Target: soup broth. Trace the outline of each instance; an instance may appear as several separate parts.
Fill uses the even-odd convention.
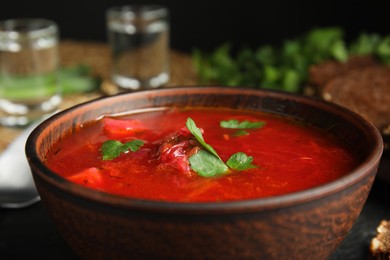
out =
[[[300,191],[327,183],[341,177],[352,170],[357,166],[357,157],[343,142],[324,130],[313,127],[281,117],[261,112],[248,112],[226,109],[212,109],[198,108],[172,109],[148,111],[115,117],[104,117],[90,123],[79,126],[76,132],[62,139],[54,145],[47,155],[46,164],[52,171],[71,181],[87,187],[109,193],[132,198],[163,201],[188,202],[210,202],[243,200],[275,196]],[[227,170],[216,174],[204,174],[194,170],[195,166],[208,170],[214,167],[213,163],[199,161],[196,155],[206,151],[212,162],[222,163]],[[108,141],[121,151],[115,155],[103,155],[104,145]],[[204,143],[195,138],[188,126],[189,117],[201,133]],[[236,152],[240,155],[239,168],[231,167],[227,162]],[[131,143],[136,146],[133,150],[124,144]],[[207,147],[209,146],[217,153],[216,157]]]

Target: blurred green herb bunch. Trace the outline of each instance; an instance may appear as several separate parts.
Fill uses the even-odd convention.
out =
[[[340,62],[346,62],[350,56],[357,55],[372,55],[378,58],[378,61],[386,64],[390,64],[390,36],[381,36],[378,34],[373,34],[361,33],[356,39],[351,42],[347,43],[344,37],[344,31],[338,27],[329,27],[325,28],[316,28],[297,38],[284,41],[279,47],[275,47],[268,45],[261,46],[254,50],[250,48],[242,48],[234,56],[231,51],[231,46],[228,42],[216,48],[213,52],[209,53],[196,49],[192,52],[192,57],[199,81],[201,85],[214,84],[228,86],[241,86],[279,90],[296,93],[302,92],[304,85],[308,78],[308,70],[311,65],[320,63],[326,60],[336,60]]]

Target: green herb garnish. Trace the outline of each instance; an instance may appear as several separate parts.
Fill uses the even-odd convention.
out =
[[[234,136],[239,137],[240,136],[249,135],[249,132],[245,130],[239,129],[241,130],[236,131],[234,134]]]
[[[220,127],[224,128],[235,129],[254,129],[259,128],[265,125],[265,122],[260,121],[252,122],[246,120],[241,122],[233,119],[234,120],[224,120],[220,121]]]
[[[238,152],[238,153],[233,154],[229,159],[226,164],[231,168],[235,170],[245,170],[253,168],[256,168],[256,166],[252,164],[253,160],[253,156],[249,156],[242,152]]]
[[[206,177],[212,177],[227,172],[229,169],[229,167],[235,170],[244,170],[257,167],[252,164],[253,160],[253,157],[249,156],[242,152],[237,153],[232,155],[229,159],[226,164],[222,160],[214,149],[210,145],[205,142],[202,134],[200,129],[196,125],[194,121],[190,118],[188,118],[186,124],[188,129],[205,149],[200,151],[189,158],[189,161],[191,165],[191,168],[201,176]]]
[[[253,122],[245,120],[240,122],[240,121],[233,119],[231,120],[224,120],[220,121],[220,127],[230,129],[239,129],[233,135],[237,137],[247,135],[249,134],[249,132],[243,129],[255,129],[263,127],[265,124],[265,122],[261,121],[257,121]]]
[[[121,153],[125,153],[129,151],[130,150],[133,152],[137,151],[144,143],[142,140],[135,140],[123,143],[119,141],[115,140],[108,140],[103,143],[101,147],[101,151],[103,156],[103,160],[111,160],[117,158]]]
[[[199,152],[193,155],[189,158],[189,161],[191,165],[191,168],[201,176],[206,177],[211,177],[224,173],[228,171],[228,166],[221,160],[209,152],[205,150],[200,150]]]
[[[217,153],[210,145],[205,142],[202,134],[200,129],[196,126],[195,122],[190,118],[188,118],[186,124],[186,126],[188,129],[194,136],[202,146],[212,154],[215,155],[218,159],[222,161],[218,154]]]

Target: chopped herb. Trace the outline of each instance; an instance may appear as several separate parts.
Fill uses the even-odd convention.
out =
[[[194,121],[190,118],[188,118],[186,124],[186,126],[188,129],[194,136],[203,147],[218,158],[218,159],[222,161],[218,154],[217,153],[210,145],[205,142],[201,131],[196,125]]]
[[[253,156],[249,156],[242,152],[238,152],[238,153],[233,154],[229,159],[226,164],[231,168],[235,170],[245,170],[253,168],[256,168],[256,166],[252,164],[253,160]]]
[[[230,129],[240,129],[234,133],[234,136],[240,136],[247,135],[250,133],[249,132],[242,129],[255,129],[263,127],[265,124],[266,123],[262,121],[258,121],[252,122],[246,120],[241,122],[237,120],[234,119],[230,120],[224,120],[220,121],[220,127]]]
[[[222,120],[220,123],[220,127],[224,128],[235,129],[254,129],[259,128],[265,125],[265,122],[260,121],[252,122],[246,120],[241,122],[233,119],[234,120],[226,120],[228,121]]]
[[[250,132],[241,129],[237,131],[234,133],[234,136],[238,136],[236,137],[241,136],[248,135],[249,133]]]
[[[111,160],[117,158],[121,153],[125,153],[129,151],[130,150],[133,152],[137,151],[144,143],[142,140],[135,140],[124,143],[121,142],[116,140],[108,140],[103,143],[101,147],[101,151],[103,156],[103,160]]]
[[[201,176],[206,177],[211,177],[224,173],[228,171],[228,168],[225,163],[209,152],[205,150],[200,150],[199,152],[191,156],[189,159],[190,165],[191,163],[191,168]]]
[[[201,176],[206,177],[211,177],[227,172],[229,169],[229,167],[235,170],[244,170],[249,169],[257,167],[251,163],[254,161],[252,156],[247,156],[244,152],[239,152],[231,156],[226,164],[221,159],[213,148],[205,142],[202,134],[200,129],[196,125],[194,121],[190,118],[188,118],[186,124],[187,128],[194,136],[198,141],[206,150],[201,150],[197,153],[191,156],[189,160],[191,168]],[[246,125],[250,125],[254,128],[261,127],[265,122],[256,122],[262,125],[256,124],[257,125],[245,123]],[[240,123],[236,124],[239,125]]]

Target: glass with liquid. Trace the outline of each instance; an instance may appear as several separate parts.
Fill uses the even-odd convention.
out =
[[[12,19],[10,20],[0,21],[0,124],[8,126],[24,126],[49,114],[57,110],[61,102],[61,91],[57,76],[59,64],[58,43],[58,26],[52,21],[44,19]]]
[[[136,90],[160,87],[169,81],[169,32],[168,11],[165,7],[157,5],[143,5],[139,6],[118,6],[108,9],[106,14],[108,35],[112,56],[112,69],[111,73],[113,82],[121,89],[128,90]]]

